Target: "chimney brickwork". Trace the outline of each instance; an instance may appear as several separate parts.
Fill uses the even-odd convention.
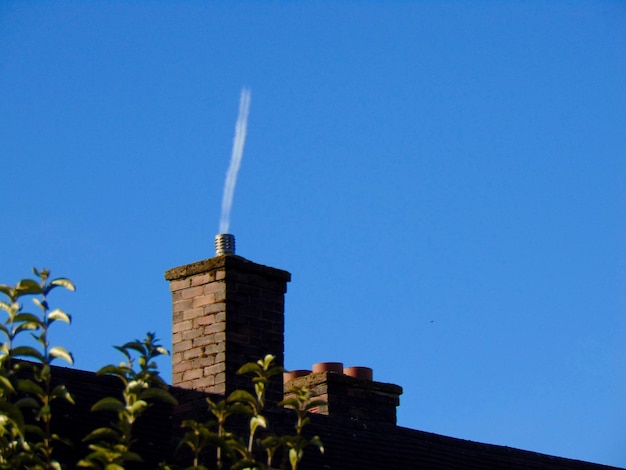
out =
[[[293,378],[289,374],[285,383],[285,392],[288,396],[290,387],[306,386],[316,398],[326,401],[327,405],[321,407],[313,412],[336,417],[342,417],[352,420],[391,424],[396,425],[396,409],[399,404],[399,397],[402,393],[402,387],[392,384],[377,382],[367,379],[353,377],[337,372],[327,371],[325,372],[312,373]]]
[[[291,276],[288,272],[257,264],[235,255],[224,255],[168,270],[164,276],[170,283],[173,307],[172,370],[172,384],[178,387],[210,393],[227,395],[237,388],[249,388],[250,380],[235,373],[245,362],[253,362],[269,354],[276,356],[276,365],[284,365],[284,295]],[[283,394],[281,377],[276,377],[267,394],[268,402],[279,402]]]

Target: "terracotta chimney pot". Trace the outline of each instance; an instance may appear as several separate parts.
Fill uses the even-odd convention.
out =
[[[339,362],[320,362],[322,363],[317,363],[313,365],[313,373],[332,372],[336,373],[343,374],[343,363]]]
[[[372,368],[359,366],[354,366],[352,367],[348,367],[344,368],[343,373],[348,376],[360,379],[371,381],[373,380],[373,372]]]
[[[312,370],[293,370],[291,371],[285,372],[283,375],[283,382],[286,383],[299,377],[305,376],[310,374]]]

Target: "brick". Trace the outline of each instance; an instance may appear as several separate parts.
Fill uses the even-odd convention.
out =
[[[204,334],[209,334],[223,332],[226,330],[226,324],[223,322],[219,323],[215,323],[208,326],[204,327]]]
[[[225,351],[226,349],[225,343],[221,343],[217,344],[215,343],[207,345],[204,349],[204,354],[207,355],[212,354],[216,354]]]
[[[207,367],[215,364],[215,359],[212,355],[207,357],[202,357],[194,359],[191,362],[189,366],[194,368],[195,369],[202,369],[205,367]]]
[[[186,299],[188,300],[183,300],[173,303],[173,313],[182,312],[191,308],[192,306],[192,300],[190,299]]]
[[[189,299],[203,294],[203,287],[201,286],[197,286],[195,287],[190,287],[182,291],[182,295],[183,299]]]
[[[205,314],[222,313],[224,313],[226,309],[226,304],[223,302],[218,302],[216,298],[215,301],[217,303],[209,304],[203,306],[203,310]]]
[[[198,347],[194,347],[184,351],[183,353],[183,357],[185,360],[192,359],[196,357],[201,357],[202,355],[202,348]]]
[[[192,364],[188,361],[184,361],[184,362],[179,363],[172,366],[172,372],[175,373],[182,373],[192,368]]]
[[[184,320],[193,319],[202,316],[204,313],[202,308],[191,308],[193,309],[186,310],[182,312],[183,314],[183,318]]]
[[[193,298],[192,305],[193,308],[198,308],[207,305],[215,303],[215,295],[213,294],[203,294]]]
[[[204,377],[196,379],[192,381],[192,385],[193,389],[206,391],[207,388],[212,386],[215,384],[215,380],[213,376],[207,376],[209,377]]]
[[[202,370],[200,369],[191,369],[189,370],[184,372],[183,375],[183,379],[184,381],[196,379],[202,377]]]
[[[188,330],[192,328],[193,324],[191,320],[183,320],[185,321],[178,322],[174,324],[172,329],[173,333],[176,333]]]
[[[225,364],[223,363],[216,363],[216,364],[204,368],[203,371],[203,376],[214,375],[225,371]]]
[[[196,347],[200,347],[205,346],[211,344],[213,344],[214,340],[213,336],[202,335],[201,336],[194,339],[193,342],[193,346]],[[205,353],[206,355],[206,351],[205,349]]]
[[[213,273],[203,273],[205,274],[196,275],[191,277],[190,281],[190,285],[193,287],[206,284],[212,281],[215,277]]]
[[[230,270],[227,274],[228,279],[235,282],[239,284],[249,284],[250,282],[251,276],[250,274],[235,270]]]
[[[179,290],[184,289],[190,286],[190,279],[180,279],[182,280],[178,280],[170,282],[170,291],[174,292]]]
[[[243,333],[234,333],[231,331],[229,331],[228,334],[229,341],[240,344],[247,345],[250,343],[250,335]]]
[[[194,326],[203,326],[210,325],[215,323],[215,315],[213,314],[208,314],[204,313],[201,317],[196,318],[194,322]]]
[[[190,340],[184,340],[174,345],[177,353],[179,352],[184,354],[186,351],[192,347],[192,341]]]
[[[226,290],[226,284],[223,282],[211,282],[213,283],[206,284],[202,286],[203,293],[206,294],[211,294],[219,292],[222,292]]]
[[[172,292],[174,327],[173,340],[176,362],[173,358],[172,372],[176,385],[212,393],[223,393],[228,389],[248,383],[248,379],[236,376],[235,371],[245,362],[258,359],[269,351],[283,359],[284,303],[284,294],[288,277],[280,273],[275,273],[269,268],[247,265],[236,260],[226,259],[221,266],[214,263],[209,270],[196,267],[187,271],[191,274],[185,280],[180,278]],[[272,385],[272,389],[283,389]]]
[[[241,296],[250,297],[257,299],[261,298],[261,290],[256,287],[245,285],[237,285],[235,291],[239,297],[240,294]]]
[[[195,329],[187,330],[182,332],[182,335],[184,340],[193,339],[203,335],[203,333],[202,329],[197,328]]]

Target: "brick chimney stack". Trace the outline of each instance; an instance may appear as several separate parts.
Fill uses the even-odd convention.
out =
[[[276,365],[284,365],[284,297],[291,274],[285,271],[257,264],[232,254],[228,254],[168,270],[164,276],[170,283],[173,307],[172,385],[189,390],[227,395],[237,388],[249,388],[250,378],[236,375],[237,370],[246,362],[253,362],[269,354],[276,355]],[[268,402],[278,402],[283,398],[282,380],[278,375],[267,392]]]
[[[327,402],[326,406],[321,406],[312,412],[357,421],[396,425],[396,409],[399,404],[399,398],[402,393],[402,387],[397,385],[373,381],[373,375],[372,370],[366,367],[353,367],[343,368],[343,364],[338,362],[316,363],[312,371],[304,370],[293,371],[285,374],[285,393],[288,394],[290,388],[304,386],[310,389],[313,395]]]

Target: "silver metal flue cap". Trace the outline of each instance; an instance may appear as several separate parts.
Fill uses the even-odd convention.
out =
[[[226,255],[227,254],[235,254],[235,239],[234,235],[230,234],[219,234],[215,236],[215,246],[216,256]]]

